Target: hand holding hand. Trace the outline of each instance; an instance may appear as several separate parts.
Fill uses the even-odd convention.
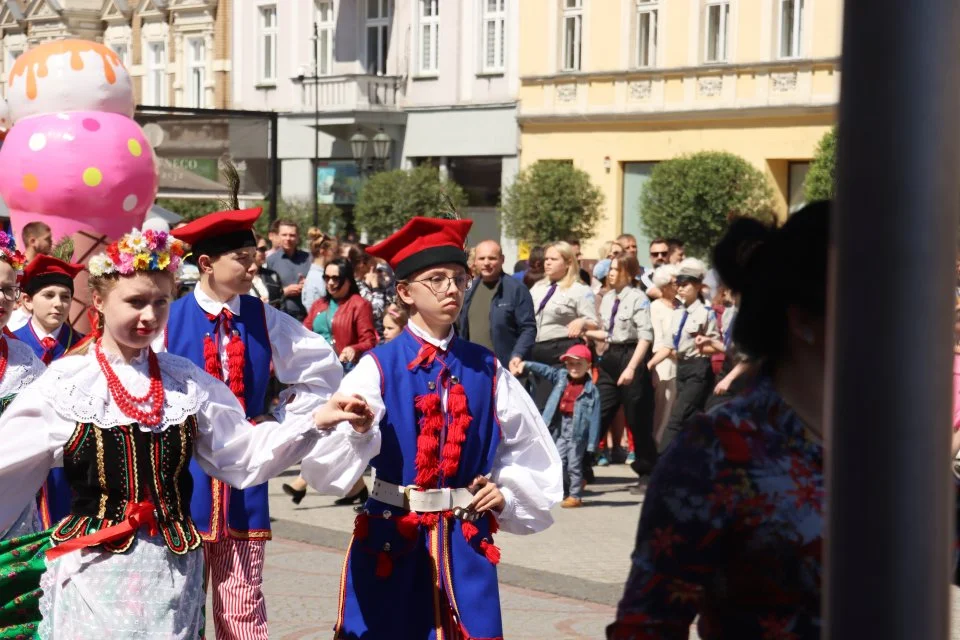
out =
[[[509,365],[509,369],[511,373],[515,376],[523,375],[525,367],[525,363],[520,357],[515,357],[510,360]]]
[[[314,422],[319,429],[330,430],[341,422],[349,422],[358,433],[364,433],[369,430],[373,422],[373,413],[363,398],[359,396],[349,396],[336,392],[323,406],[314,413]]]
[[[496,484],[483,476],[478,476],[474,480],[467,488],[476,495],[468,508],[477,513],[481,513],[492,510],[498,513],[502,512],[505,505],[505,499],[502,493]]]
[[[341,363],[351,363],[356,361],[357,356],[356,352],[354,348],[348,346],[343,349],[340,354],[339,359]]]

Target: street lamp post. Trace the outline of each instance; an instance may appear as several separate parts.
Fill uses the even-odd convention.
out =
[[[313,28],[313,41],[314,45],[313,62],[314,104],[314,154],[312,166],[313,180],[313,227],[319,226],[319,183],[318,176],[319,150],[319,42],[318,22],[314,19]]]
[[[350,139],[351,152],[361,175],[377,172],[384,169],[389,158],[393,140],[381,127],[377,134],[371,139],[361,131],[357,131]],[[366,163],[367,154],[369,146],[372,146],[373,154],[373,165],[371,170]]]

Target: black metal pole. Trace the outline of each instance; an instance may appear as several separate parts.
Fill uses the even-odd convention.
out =
[[[314,193],[313,196],[313,227],[319,226],[319,183],[318,178],[319,146],[319,118],[320,114],[319,103],[319,44],[318,25],[315,19],[313,24],[314,40],[314,48],[313,71],[315,109],[314,132],[314,138],[315,146],[312,167]]]
[[[956,240],[960,200],[960,129],[960,80],[957,57],[960,34],[960,4],[955,0],[913,0],[907,10],[896,0],[847,0],[845,5],[839,136],[839,187],[834,229],[826,409],[828,424],[825,639],[943,640],[949,637],[949,584],[952,566],[953,489],[950,474],[951,374]]]
[[[278,215],[278,202],[280,183],[280,162],[278,156],[278,113],[272,112],[270,119],[270,179],[271,183],[269,201],[270,207],[269,218],[271,223],[277,219]]]

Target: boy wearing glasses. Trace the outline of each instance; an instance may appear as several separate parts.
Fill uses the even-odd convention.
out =
[[[396,274],[398,302],[410,313],[407,326],[396,338],[368,352],[345,378],[339,390],[363,398],[374,412],[374,428],[367,433],[319,443],[302,464],[302,476],[314,487],[350,488],[369,462],[374,468],[373,487],[356,524],[343,572],[336,638],[419,640],[426,638],[498,638],[503,637],[496,569],[500,554],[492,537],[499,528],[522,535],[543,530],[552,523],[550,508],[562,499],[561,463],[554,443],[530,397],[488,349],[461,339],[452,331],[471,280],[466,271],[465,240],[471,221],[414,218],[393,235],[367,251],[387,261]]]
[[[281,406],[274,411],[279,419],[285,413],[309,414],[339,385],[343,373],[335,354],[323,338],[304,329],[294,318],[264,303],[259,297],[248,295],[258,272],[257,243],[252,226],[261,213],[261,208],[211,213],[171,232],[173,236],[192,246],[190,258],[197,266],[201,276],[193,293],[172,303],[163,345],[157,346],[189,359],[229,386],[254,424],[273,418],[266,400],[272,370],[280,382],[291,385],[281,396]],[[207,569],[212,582],[213,612],[217,637],[267,639],[266,608],[261,588],[265,541],[271,538],[267,483],[242,490],[230,488],[205,474],[194,460],[189,464],[194,486],[190,509],[194,521],[203,538]],[[284,406],[283,399],[296,398]]]

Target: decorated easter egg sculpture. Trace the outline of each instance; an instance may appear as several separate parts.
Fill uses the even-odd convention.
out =
[[[139,125],[132,118],[136,106],[129,74],[116,54],[106,46],[91,41],[71,39],[48,42],[27,51],[17,59],[8,75],[6,92],[11,125],[0,151],[0,193],[7,205],[16,239],[22,244],[22,228],[35,220],[49,225],[55,243],[71,236],[74,244],[74,258],[81,261],[103,249],[104,245],[135,227],[140,227],[157,194],[158,176],[153,151]],[[71,323],[83,330],[83,276],[77,282],[78,303],[70,313]]]
[[[139,125],[132,118],[135,106],[129,74],[115,53],[101,44],[83,40],[59,40],[40,45],[19,56],[8,76],[7,98],[12,125],[0,150],[0,191],[10,211],[12,227],[19,241],[24,224],[38,220],[49,225],[55,242],[79,232],[109,241],[141,225],[157,193],[158,179],[154,155]]]

